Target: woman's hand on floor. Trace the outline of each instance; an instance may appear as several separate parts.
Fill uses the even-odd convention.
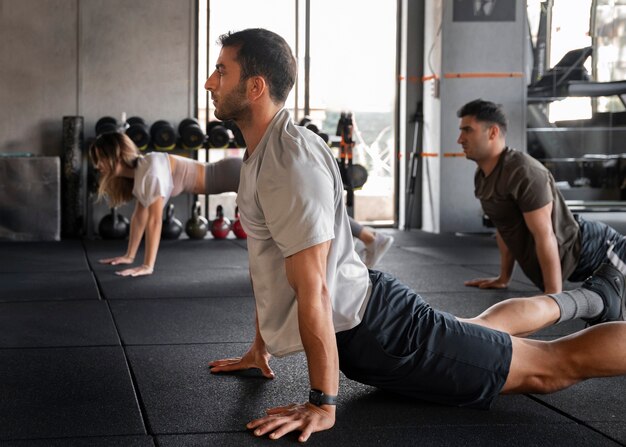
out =
[[[145,265],[140,265],[142,266],[126,269],[121,271],[117,271],[116,274],[120,276],[132,276],[132,277],[149,275],[153,273],[153,268],[149,266]]]
[[[125,255],[124,256],[102,259],[98,261],[102,264],[117,265],[130,264],[134,262],[134,257],[130,257],[130,256]]]

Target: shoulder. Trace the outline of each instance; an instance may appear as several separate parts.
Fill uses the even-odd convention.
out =
[[[263,162],[264,165],[274,165],[278,169],[284,168],[295,169],[302,167],[309,170],[313,164],[327,164],[330,158],[334,159],[328,147],[320,137],[305,127],[295,125],[287,112],[283,110],[280,117],[272,131],[272,135],[268,142]]]
[[[527,166],[543,170],[547,170],[538,160],[528,154],[523,152],[516,149],[506,147],[504,155],[505,164],[513,166]]]
[[[152,164],[162,164],[169,161],[169,156],[167,153],[161,152],[149,152],[142,157],[147,163]]]
[[[548,169],[540,162],[531,156],[518,150],[507,148],[503,156],[503,169],[511,179],[529,176],[541,176],[548,175],[549,173]]]

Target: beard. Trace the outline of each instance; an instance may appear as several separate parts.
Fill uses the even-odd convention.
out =
[[[217,119],[224,121],[229,120],[238,121],[243,119],[249,115],[249,104],[246,95],[246,85],[245,81],[241,81],[235,89],[219,98],[214,114]]]

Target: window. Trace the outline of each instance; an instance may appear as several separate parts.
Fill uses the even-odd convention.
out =
[[[352,111],[355,124],[355,162],[364,165],[368,171],[368,180],[361,190],[355,191],[355,216],[359,221],[389,224],[393,223],[394,209],[394,185],[396,57],[396,3],[382,0],[367,2],[356,0],[310,0],[308,15],[305,0],[265,0],[261,9],[258,0],[199,0],[199,70],[198,115],[201,122],[214,120],[212,106],[203,87],[207,76],[212,72],[219,50],[216,40],[223,33],[253,27],[267,28],[283,36],[292,47],[298,60],[299,69],[298,82],[287,100],[286,106],[296,121],[304,117],[306,105],[310,117],[320,130],[334,137],[341,111]],[[212,149],[198,158],[214,161],[227,155],[235,155],[236,149],[220,150]],[[307,86],[305,72],[306,28],[309,22],[310,69]],[[234,208],[234,199],[222,195],[209,201],[219,200],[226,210],[232,206],[222,202],[232,201]],[[310,103],[304,104],[307,90]],[[211,212],[215,206],[208,205]]]

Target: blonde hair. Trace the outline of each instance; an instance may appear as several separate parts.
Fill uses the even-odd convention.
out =
[[[133,197],[132,192],[134,184],[134,179],[115,176],[114,171],[119,160],[131,168],[135,169],[141,156],[139,150],[131,139],[123,133],[112,132],[99,135],[89,148],[89,156],[94,166],[97,166],[99,162],[106,164],[109,168],[106,173],[100,173],[98,192],[98,200],[105,198],[111,207],[116,207],[130,201]]]

